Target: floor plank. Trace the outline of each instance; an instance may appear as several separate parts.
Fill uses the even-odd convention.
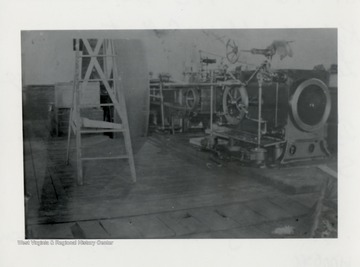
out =
[[[78,222],[79,227],[81,228],[83,232],[85,237],[83,238],[88,239],[105,239],[110,238],[110,237],[109,233],[105,230],[100,221],[96,220],[91,220],[93,221],[84,221]]]
[[[189,213],[198,220],[207,225],[210,229],[215,231],[224,230],[235,228],[239,227],[240,226],[236,221],[231,218],[227,216],[216,208],[210,207],[212,208],[206,208],[191,210]]]
[[[245,206],[249,208],[253,211],[269,219],[270,220],[277,220],[280,218],[285,218],[292,217],[292,215],[288,213],[288,212],[276,205],[270,202],[268,198],[263,198],[263,199],[252,201],[250,201],[244,204]]]
[[[196,238],[200,239],[205,238],[209,239],[210,238],[225,238],[229,239],[234,238],[266,238],[270,237],[270,235],[266,233],[265,233],[258,228],[254,226],[245,226],[247,227],[242,227],[225,230],[217,231],[213,231],[202,233],[197,233],[184,236],[184,238]]]
[[[255,212],[244,204],[243,203],[239,203],[239,204],[228,205],[221,207],[218,208],[219,212],[232,219],[242,226],[247,226],[258,223],[264,222],[268,220],[265,216],[256,212]]]
[[[28,238],[35,239],[73,239],[74,237],[71,230],[71,227],[74,226],[74,223],[65,223],[61,224],[50,224],[34,225],[30,226],[29,230],[31,236]]]
[[[157,217],[170,228],[175,232],[175,236],[173,237],[180,237],[184,235],[201,232],[205,232],[209,231],[209,227],[204,223],[201,222],[190,214],[189,212],[185,211],[177,211],[179,212],[166,213],[158,215]]]
[[[106,231],[112,239],[128,239],[141,238],[143,237],[141,233],[133,224],[131,218],[127,218],[125,219],[119,219],[105,220],[101,220],[101,223]]]
[[[131,220],[133,224],[141,234],[143,239],[144,238],[170,238],[175,236],[175,233],[155,215],[151,215],[147,216],[139,216],[131,218]]]

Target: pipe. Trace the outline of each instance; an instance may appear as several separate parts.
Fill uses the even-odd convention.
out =
[[[277,127],[278,123],[278,96],[279,84],[277,81],[276,86],[276,97],[275,101],[276,99],[275,108],[275,127]]]
[[[214,95],[213,97],[214,92],[213,87],[215,86],[211,85],[210,90],[211,90],[210,93],[210,132],[212,136],[213,126],[213,109],[214,109],[213,107],[214,103],[213,99]],[[211,76],[211,82],[213,82],[213,72],[212,70],[210,74]]]
[[[261,121],[262,105],[261,101],[262,97],[262,77],[260,73],[259,82],[259,87],[258,100],[259,98],[258,105],[258,148],[260,148],[261,142]]]

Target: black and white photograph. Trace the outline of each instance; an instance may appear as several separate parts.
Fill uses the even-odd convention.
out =
[[[360,34],[358,13],[360,2],[330,0],[210,1],[196,0],[188,1],[140,0],[68,1],[15,0],[0,2],[0,80],[1,86],[0,123],[0,266],[124,266],[189,267],[210,266],[341,267],[360,266],[360,258],[356,248],[360,247],[359,178],[359,90]]]
[[[284,238],[337,238],[337,29],[305,29],[230,29],[79,31],[25,31],[21,32],[24,154],[25,239],[101,239]]]

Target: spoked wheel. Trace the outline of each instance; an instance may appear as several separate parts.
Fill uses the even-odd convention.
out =
[[[225,86],[223,94],[223,111],[228,123],[232,125],[237,125],[244,117],[247,114],[249,101],[247,91],[245,87],[236,85],[237,86]]]
[[[193,88],[190,88],[186,91],[185,96],[185,104],[187,108],[191,111],[193,111],[198,105],[200,100],[200,96],[199,95],[198,90],[197,90]]]
[[[229,62],[233,64],[234,64],[238,61],[239,57],[239,51],[238,47],[233,39],[229,39],[226,45],[226,56]]]

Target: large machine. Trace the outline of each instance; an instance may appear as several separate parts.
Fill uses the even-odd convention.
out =
[[[243,70],[240,65],[232,71],[228,70],[226,65],[209,71],[202,67],[198,72],[189,73],[188,83],[173,82],[169,76],[161,76],[156,80],[152,80],[151,86],[151,103],[160,105],[162,129],[170,128],[173,132],[177,129],[184,131],[189,130],[192,125],[205,129],[208,135],[201,142],[203,147],[245,162],[261,165],[270,164],[280,164],[327,157],[329,153],[327,146],[327,122],[331,109],[331,99],[328,86],[331,73],[325,70],[297,70],[289,69],[271,70],[271,61],[274,55],[278,55],[282,58],[293,55],[289,41],[275,41],[265,49],[240,50],[234,41],[229,40],[226,45],[226,56],[229,62],[234,64],[238,61],[240,51],[264,56],[265,60],[253,70]],[[215,63],[215,59],[201,58],[201,66]]]
[[[235,85],[226,87],[223,94],[223,106],[224,114],[227,123],[222,127],[215,126],[210,132],[210,145],[216,149],[224,148],[234,156],[243,161],[255,162],[261,164],[268,162],[276,162],[285,163],[295,161],[322,158],[329,155],[326,143],[326,122],[329,116],[331,107],[330,93],[326,84],[328,77],[327,72],[323,71],[297,70],[279,70],[272,73],[258,73],[257,78],[251,81],[246,85]],[[242,72],[245,79],[249,79],[254,72]],[[228,142],[219,142],[219,138]]]

